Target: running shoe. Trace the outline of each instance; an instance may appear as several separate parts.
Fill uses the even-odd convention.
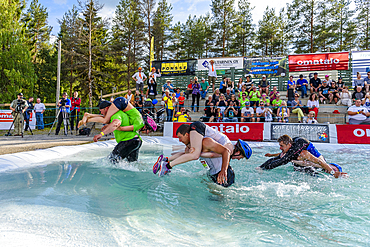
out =
[[[160,168],[160,165],[163,158],[163,155],[160,155],[157,161],[153,166],[153,173],[156,174],[157,174]]]
[[[169,164],[167,156],[166,158],[163,158],[160,165],[160,169],[158,175],[160,177],[161,177],[171,172],[170,169],[167,168],[167,164]]]

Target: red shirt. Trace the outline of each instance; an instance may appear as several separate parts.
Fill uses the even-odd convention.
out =
[[[190,84],[188,84],[187,88],[189,89],[187,90],[192,90],[192,86],[193,84],[191,82]]]
[[[177,99],[179,100],[179,104],[184,104],[185,97],[183,96],[181,96]]]
[[[73,111],[76,107],[78,113],[79,111],[80,113],[80,108],[81,100],[80,98],[71,98],[71,109],[69,110]]]

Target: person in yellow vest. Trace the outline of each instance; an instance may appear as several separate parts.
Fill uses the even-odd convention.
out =
[[[175,114],[175,118],[177,118],[177,122],[186,122],[191,121],[191,118],[188,113],[190,111],[188,111],[183,107],[182,107],[180,112],[178,112]]]
[[[165,107],[167,115],[167,122],[172,122],[173,114],[173,109],[174,111],[173,105],[173,101],[171,95],[170,97],[170,92],[169,90],[165,90],[165,96],[163,98],[164,104],[165,102]]]
[[[124,97],[132,104],[134,104],[135,100],[135,95],[133,95],[131,90],[129,88],[127,92],[127,93]]]

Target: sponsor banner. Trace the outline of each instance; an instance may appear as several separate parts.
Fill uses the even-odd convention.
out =
[[[13,122],[13,117],[11,114],[12,111],[10,110],[0,110],[0,129],[3,130],[9,130],[9,129]],[[34,112],[31,112],[30,115],[30,127],[33,129],[35,129],[36,121],[36,119],[34,115]],[[13,130],[14,128],[14,124],[12,128]]]
[[[209,122],[211,123],[204,123],[211,127],[223,133],[227,136],[228,136],[231,141],[236,141],[240,139],[247,141],[262,141],[263,139],[263,134],[264,124],[262,123],[231,123],[227,122],[217,123]],[[181,125],[185,123],[173,123],[173,138],[177,138],[176,133],[177,129]],[[186,124],[191,124],[190,122]]]
[[[329,125],[314,124],[316,125],[308,124],[289,124],[275,123],[271,123],[271,140],[277,140],[281,136],[286,134],[292,137],[292,138],[297,137],[304,137],[309,140],[313,142],[330,143],[329,129]]]
[[[352,79],[357,79],[357,73],[358,71],[361,75],[363,79],[364,78],[368,77],[366,73],[370,71],[370,51],[352,51]]]
[[[152,66],[160,70],[162,76],[174,76],[191,75],[195,75],[196,67],[197,60],[193,59],[191,60],[172,60],[154,61],[152,62]]]
[[[287,68],[287,57],[263,57],[261,58],[244,58],[244,71],[245,73],[253,75],[253,78],[261,78],[263,74],[264,75],[273,77],[282,77],[286,76]]]
[[[217,72],[217,74],[222,74],[220,70],[224,70],[229,69],[232,67],[234,67],[236,69],[243,69],[243,57],[228,57],[224,58],[215,58],[199,59],[197,60],[198,66],[198,70],[208,70],[208,68],[207,67],[210,61],[210,60],[214,60],[214,65]],[[225,73],[224,71],[223,75]]]
[[[318,71],[327,70],[348,70],[349,56],[349,52],[342,52],[338,53],[333,53],[311,54],[293,55],[289,55],[289,72],[304,71],[311,71],[320,70]]]
[[[359,144],[370,144],[370,125],[336,125],[337,131],[337,133],[338,143]]]

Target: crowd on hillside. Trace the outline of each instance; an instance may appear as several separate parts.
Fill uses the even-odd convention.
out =
[[[223,77],[218,87],[215,87],[217,76],[212,59],[208,66],[209,70],[208,79],[193,77],[185,90],[175,87],[169,79],[161,86],[162,94],[162,104],[166,111],[167,116],[166,121],[175,121],[181,112],[186,112],[186,117],[181,117],[181,121],[190,120],[189,111],[185,109],[185,100],[191,100],[190,109],[195,112],[204,111],[204,116],[200,119],[207,122],[263,122],[267,121],[288,122],[292,114],[296,114],[299,123],[317,123],[319,112],[320,104],[333,104],[351,107],[359,98],[365,109],[370,110],[370,96],[369,92],[370,78],[370,71],[367,78],[361,78],[359,72],[352,85],[353,93],[343,82],[340,76],[336,82],[327,74],[324,79],[319,78],[317,72],[308,82],[302,74],[297,81],[291,75],[287,83],[286,95],[281,95],[275,86],[271,86],[264,74],[260,80],[248,75],[244,78],[240,77],[237,83],[233,82],[230,78]],[[145,102],[149,99],[154,99],[157,94],[157,78],[162,75],[154,67],[149,74],[149,79],[147,83],[148,88],[145,95],[143,91],[144,82],[147,78],[140,67],[133,77],[136,82],[136,92],[134,96],[130,91],[126,95],[139,110],[145,108]],[[308,97],[307,105],[303,105],[300,98]],[[349,119],[361,117],[357,116],[352,117],[348,110]],[[208,94],[211,86],[213,94]],[[339,113],[336,109],[333,113]]]

